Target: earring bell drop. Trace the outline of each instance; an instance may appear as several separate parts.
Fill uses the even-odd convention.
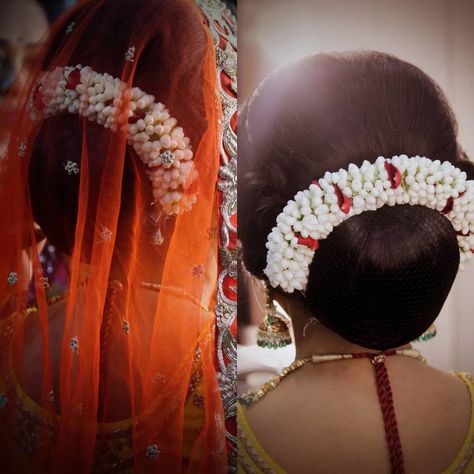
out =
[[[268,288],[265,286],[266,294],[266,312],[265,316],[258,327],[257,334],[257,343],[259,347],[275,349],[282,348],[292,343],[289,328],[285,320],[279,315],[271,297]]]
[[[425,342],[435,337],[437,333],[437,329],[435,325],[436,324],[432,324],[425,332],[413,341],[414,342]]]

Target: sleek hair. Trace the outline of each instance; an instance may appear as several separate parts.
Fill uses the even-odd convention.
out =
[[[388,54],[376,52],[350,52],[313,55],[278,69],[265,79],[242,110],[239,117],[239,235],[245,267],[256,276],[265,280],[263,269],[266,264],[266,239],[287,201],[327,171],[336,171],[353,163],[360,166],[364,160],[375,161],[378,156],[390,157],[401,154],[425,156],[433,160],[449,161],[467,172],[470,179],[474,177],[474,167],[466,158],[457,141],[457,123],[443,93],[432,79],[415,66]],[[442,214],[422,206],[398,205],[368,212],[352,217],[337,227],[320,245],[314,256],[305,293],[285,294],[287,298],[303,298],[308,310],[322,323],[350,341],[366,347],[382,350],[407,343],[422,334],[437,317],[451,288],[459,266],[459,253],[455,229]]]

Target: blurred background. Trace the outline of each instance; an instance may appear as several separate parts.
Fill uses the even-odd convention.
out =
[[[0,0],[0,92],[3,97],[16,77],[30,49],[41,41],[48,29],[49,24],[66,9],[75,3],[75,0]]]
[[[12,87],[15,80],[24,80],[26,72],[21,70],[29,54],[35,46],[39,45],[47,33],[50,23],[69,7],[74,4],[76,0],[0,0],[0,106],[5,96]],[[9,122],[1,121],[4,127],[0,129],[0,157],[5,150],[8,140],[8,123],[13,120],[15,113],[15,101],[8,110],[1,111]]]
[[[279,65],[313,53],[361,49],[377,50],[393,54],[418,66],[439,84],[447,96],[459,123],[459,140],[468,155],[474,160],[474,2],[470,0],[333,0],[295,0],[291,2],[280,0],[238,0],[239,42],[239,103],[243,104],[264,77]],[[438,335],[430,341],[416,344],[431,365],[447,370],[474,371],[474,261],[459,273],[450,295],[436,323]],[[270,373],[288,364],[294,356],[294,347],[276,350],[262,349],[256,346],[256,326],[262,317],[264,302],[258,285],[246,283],[243,273],[239,282],[239,340],[238,359],[241,391],[249,384],[258,383]],[[253,372],[249,381],[246,372]]]

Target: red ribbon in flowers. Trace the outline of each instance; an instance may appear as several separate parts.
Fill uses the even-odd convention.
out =
[[[311,249],[311,250],[315,250],[319,248],[319,241],[310,237],[305,237],[307,238],[302,237],[298,232],[297,234],[295,234],[298,240],[297,243],[300,245],[304,245]]]
[[[128,121],[131,125],[139,121],[137,120],[144,119],[146,115],[146,113],[142,111],[137,111],[130,117],[129,117]]]
[[[66,80],[66,89],[71,90],[75,90],[76,86],[80,84],[81,80],[81,74],[79,69],[73,69],[69,74]]]
[[[384,164],[385,169],[387,172],[389,179],[391,183],[391,188],[394,189],[398,187],[400,185],[401,181],[401,175],[399,171],[392,163],[386,162]]]
[[[445,206],[440,212],[443,214],[447,214],[453,210],[454,202],[454,201],[453,197],[449,197]]]
[[[332,185],[334,186],[335,192],[338,200],[338,204],[341,210],[345,213],[349,213],[350,207],[351,201],[350,203],[350,198],[345,195],[344,194],[337,184]]]

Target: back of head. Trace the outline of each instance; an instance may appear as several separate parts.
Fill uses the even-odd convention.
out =
[[[200,16],[185,0],[166,2],[161,0],[115,1],[103,0],[99,2],[83,2],[70,17],[69,26],[53,32],[42,69],[49,72],[60,66],[87,66],[97,73],[111,75],[110,81],[121,81],[154,97],[155,102],[163,103],[189,138],[192,145],[197,146],[206,129],[203,87],[199,76],[205,60],[207,40]],[[160,214],[160,205],[153,207],[151,203],[158,201],[147,173],[151,168],[142,163],[131,139],[125,144],[125,133],[103,125],[93,115],[87,120],[79,114],[68,114],[66,110],[52,116],[46,115],[39,125],[29,168],[29,190],[35,219],[53,245],[67,254],[72,254],[77,238],[77,224],[80,217],[80,200],[84,205],[84,231],[82,239],[82,260],[89,261],[94,249],[94,241],[101,226],[98,209],[101,201],[110,202],[103,190],[109,185],[108,192],[120,197],[115,201],[118,208],[116,242],[122,251],[131,252],[132,229],[137,227],[137,214],[141,213],[145,223],[147,214]],[[140,241],[145,244],[152,241],[153,222],[141,236]],[[75,164],[81,172],[76,174],[64,170],[68,162]],[[87,183],[80,184],[80,176],[87,172]],[[115,176],[111,176],[111,160],[117,163],[113,170]],[[145,112],[137,109],[137,117],[145,117]],[[186,30],[185,36],[176,33],[182,30]],[[169,54],[172,46],[177,54]],[[115,106],[111,99],[106,105]],[[149,246],[149,252],[153,252],[153,246]],[[154,136],[149,140],[159,140]]]
[[[281,68],[265,79],[242,111],[239,138],[240,175],[239,194],[239,236],[242,242],[244,263],[249,271],[259,278],[264,278],[263,271],[266,264],[266,239],[288,200],[326,172],[347,168],[350,162],[360,166],[365,159],[373,163],[378,156],[390,157],[401,154],[426,156],[432,160],[449,161],[473,176],[472,165],[465,159],[456,139],[456,123],[445,97],[437,85],[417,67],[389,55],[376,52],[356,52],[339,54],[318,54]],[[408,343],[424,332],[439,314],[458,270],[459,256],[456,234],[450,222],[437,212],[421,206],[397,205],[363,213],[352,217],[337,227],[320,245],[311,264],[307,287],[304,294],[286,295],[290,298],[302,298],[310,313],[327,326],[348,340],[363,346],[382,350]]]

